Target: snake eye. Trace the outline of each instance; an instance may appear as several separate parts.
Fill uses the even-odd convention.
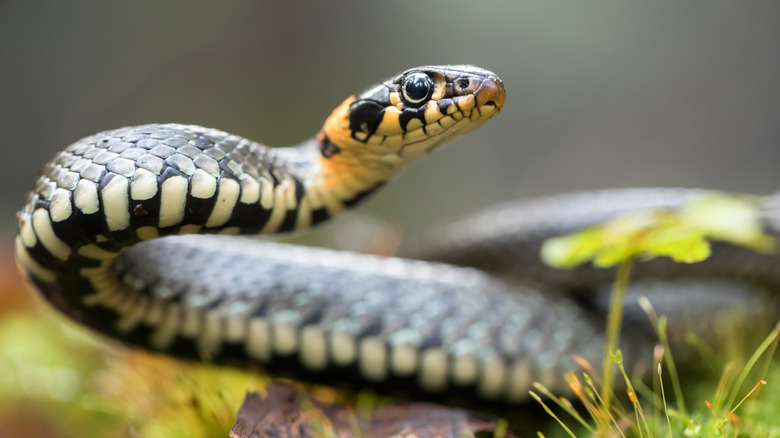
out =
[[[420,72],[416,72],[407,75],[403,82],[401,89],[403,99],[408,103],[414,105],[418,105],[427,99],[432,93],[433,87],[433,83],[429,76]]]

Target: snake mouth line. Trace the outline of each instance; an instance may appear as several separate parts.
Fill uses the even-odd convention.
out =
[[[483,106],[492,106],[492,110],[486,115],[483,114],[481,109],[477,107],[470,109],[467,116],[465,111],[461,111],[462,118],[436,135],[442,136],[442,141],[434,144],[425,149],[424,153],[429,154],[438,148],[447,139],[449,131],[463,123],[467,123],[472,122],[470,118],[474,111],[477,111],[484,123],[496,116],[501,110],[501,108],[491,101],[483,103]],[[427,139],[423,139],[406,145],[399,152],[400,155],[406,147],[415,145],[425,141]],[[476,124],[471,129],[467,129],[464,133],[474,129],[478,128],[480,124]]]
[[[464,120],[468,122],[469,117],[466,116],[466,112],[460,112],[462,118],[451,125],[445,128],[440,132],[436,135],[442,138],[442,140],[448,138],[446,134],[454,128],[460,125]],[[404,144],[398,152],[398,156],[403,156],[403,153],[407,148],[412,147],[421,143],[425,143],[430,141],[432,137],[427,137],[422,139],[411,142]],[[428,154],[433,151],[441,145],[441,142],[436,142],[424,150],[424,154]],[[469,111],[469,116],[471,111],[473,111],[473,109]]]

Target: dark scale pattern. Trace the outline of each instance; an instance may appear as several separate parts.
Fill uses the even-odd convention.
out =
[[[146,242],[129,250],[121,259],[118,269],[129,285],[141,286],[144,293],[202,308],[241,308],[241,315],[267,318],[273,323],[290,323],[299,328],[312,323],[328,333],[343,332],[356,337],[379,336],[390,345],[394,342],[409,342],[421,351],[430,348],[446,348],[451,361],[457,352],[456,341],[466,339],[477,357],[487,359],[496,355],[510,361],[536,357],[543,351],[562,358],[575,351],[596,363],[600,350],[599,322],[591,321],[572,302],[552,296],[545,296],[531,289],[511,286],[476,271],[414,261],[397,260],[390,264],[381,259],[340,252],[296,248],[232,237],[184,236]],[[532,368],[542,371],[550,367],[570,368],[571,361],[533,362]],[[268,365],[273,370],[287,362],[281,360]],[[475,317],[481,320],[482,328],[476,329]],[[236,359],[222,356],[216,360]]]
[[[183,224],[204,225],[215,207],[216,195],[206,199],[195,198],[189,194],[193,188],[192,177],[199,168],[215,179],[217,186],[221,179],[227,178],[239,181],[243,178],[253,178],[261,184],[276,184],[289,179],[293,186],[300,186],[300,178],[293,177],[266,147],[242,138],[216,130],[187,125],[168,124],[128,127],[100,133],[83,139],[71,145],[46,165],[35,185],[31,199],[25,211],[31,215],[35,208],[48,208],[48,203],[57,189],[63,189],[70,193],[71,213],[66,219],[51,222],[55,235],[67,245],[75,249],[89,243],[96,243],[101,247],[101,236],[112,236],[122,241],[120,246],[138,240],[134,235],[135,230],[144,227],[157,227],[164,181],[173,177],[182,177],[188,180],[185,213],[181,222],[162,230],[162,234],[177,233]],[[129,228],[122,230],[110,230],[104,212],[105,203],[102,192],[115,177],[127,179],[128,194]],[[270,215],[270,210],[263,209],[259,201],[251,204],[238,203],[228,224],[255,232],[261,230]],[[139,170],[149,172],[157,178],[156,187],[149,196],[140,195],[130,190]],[[87,181],[94,185],[83,193],[91,192],[91,196],[82,196],[80,205],[76,203],[79,181]],[[49,267],[56,265],[43,250],[31,252]],[[288,211],[283,226],[287,230],[295,227],[295,211]],[[296,190],[299,200],[303,190]]]
[[[231,145],[230,151],[219,147],[225,154],[220,163],[225,163],[224,166],[235,175],[238,176],[245,174],[259,181],[261,180],[270,181],[272,178],[269,169],[275,169],[277,173],[285,168],[279,169],[279,163],[275,161],[275,157],[270,150],[248,140],[244,140],[235,145]]]

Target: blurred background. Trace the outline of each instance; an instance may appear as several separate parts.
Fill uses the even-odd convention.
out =
[[[11,260],[14,217],[43,162],[74,140],[101,130],[152,122],[182,122],[217,128],[275,146],[294,144],[315,134],[329,112],[347,96],[410,66],[434,63],[472,63],[497,72],[507,84],[508,100],[503,113],[487,126],[417,164],[362,207],[360,211],[402,230],[415,230],[442,218],[457,217],[499,201],[581,189],[635,186],[691,186],[764,194],[778,189],[780,157],[780,3],[708,2],[495,2],[455,1],[333,2],[187,1],[81,2],[0,0],[0,120],[4,169],[0,174],[0,304],[0,322],[9,309],[27,308]]]

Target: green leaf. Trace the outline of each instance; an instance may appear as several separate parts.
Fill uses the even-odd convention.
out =
[[[775,238],[765,233],[763,225],[761,208],[758,198],[740,197],[710,191],[676,210],[646,209],[628,212],[603,223],[565,236],[548,239],[542,246],[541,255],[544,262],[551,266],[565,269],[574,267],[590,261],[597,267],[611,267],[635,257],[646,260],[661,256],[672,258],[676,262],[693,263],[705,260],[711,255],[710,240],[724,241],[762,252],[772,252],[776,250]]]
[[[759,251],[768,253],[776,250],[776,243],[773,237],[765,234],[760,206],[755,198],[732,196],[720,193],[709,193],[685,206],[680,213],[683,220],[691,226],[699,229],[706,233],[711,239],[729,242]]]
[[[585,262],[595,257],[600,246],[601,242],[600,230],[596,228],[588,228],[574,234],[562,237],[551,238],[545,241],[541,249],[541,257],[544,262],[552,266],[563,268],[572,268]]]

